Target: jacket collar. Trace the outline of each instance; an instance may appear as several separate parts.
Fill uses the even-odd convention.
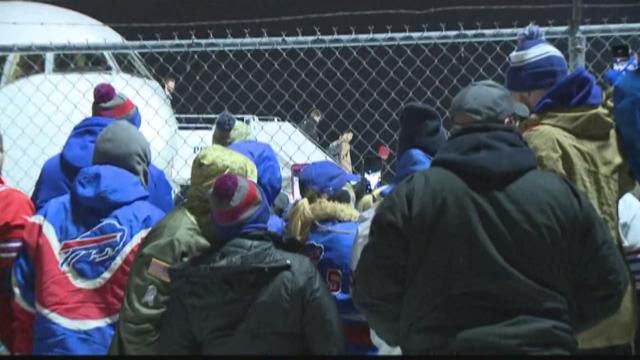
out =
[[[591,108],[586,108],[577,108],[531,115],[533,116],[521,124],[522,131],[525,132],[540,125],[546,125],[556,127],[568,132],[577,137],[593,139],[608,139],[615,125],[608,110],[603,107]]]

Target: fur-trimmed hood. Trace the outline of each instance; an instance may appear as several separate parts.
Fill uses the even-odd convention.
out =
[[[320,199],[310,205],[310,209],[316,222],[328,221],[355,221],[359,215],[358,211],[349,204],[340,203],[324,199]]]
[[[326,222],[356,222],[359,216],[359,212],[349,204],[340,203],[323,199],[317,199],[314,203],[310,204],[307,199],[302,199],[293,205],[292,209],[289,212],[287,230],[288,234],[302,241],[307,239],[309,232]]]

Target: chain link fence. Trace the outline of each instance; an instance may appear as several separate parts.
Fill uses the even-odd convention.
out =
[[[353,171],[360,172],[376,158],[379,145],[388,146],[393,152],[384,166],[385,179],[392,176],[398,129],[398,117],[403,104],[415,100],[434,105],[448,125],[447,110],[452,97],[463,87],[476,80],[491,79],[503,83],[507,57],[515,48],[517,29],[491,29],[487,30],[390,33],[385,34],[347,35],[140,41],[122,43],[0,46],[0,128],[5,138],[6,157],[4,173],[10,182],[31,193],[39,171],[46,159],[60,151],[74,125],[90,114],[93,86],[102,81],[108,81],[131,98],[140,108],[143,122],[142,131],[150,140],[155,163],[178,183],[187,183],[192,159],[201,147],[210,144],[215,115],[225,110],[238,115],[251,129],[254,138],[271,144],[283,163],[285,189],[289,186],[289,170],[292,164],[336,157],[336,140],[348,138],[344,133],[351,133],[350,158]],[[625,42],[633,49],[640,49],[640,24],[583,25],[580,30],[586,41],[585,66],[600,78],[611,64],[610,46]],[[546,27],[546,38],[568,56],[569,32],[567,27]],[[162,88],[168,78],[175,80],[175,89]]]

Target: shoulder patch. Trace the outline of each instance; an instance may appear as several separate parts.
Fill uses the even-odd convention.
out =
[[[154,301],[157,294],[157,289],[154,285],[150,285],[147,289],[143,298],[142,301],[144,303],[151,307],[154,305]]]
[[[152,258],[151,262],[147,270],[148,274],[164,282],[170,283],[170,279],[168,273],[168,269],[170,265],[162,261],[155,258]]]

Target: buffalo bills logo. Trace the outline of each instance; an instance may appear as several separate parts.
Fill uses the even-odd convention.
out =
[[[320,244],[313,242],[308,242],[305,247],[304,251],[305,255],[313,261],[317,263],[321,260],[324,254],[324,246]]]
[[[333,294],[340,292],[342,288],[342,273],[339,269],[331,268],[326,271],[326,281],[329,291]]]
[[[77,274],[87,279],[93,279],[98,277],[106,271],[125,245],[128,238],[128,234],[127,229],[111,219],[102,223],[75,239],[69,240],[62,242],[59,250],[60,260],[60,267],[64,270],[72,269]]]

